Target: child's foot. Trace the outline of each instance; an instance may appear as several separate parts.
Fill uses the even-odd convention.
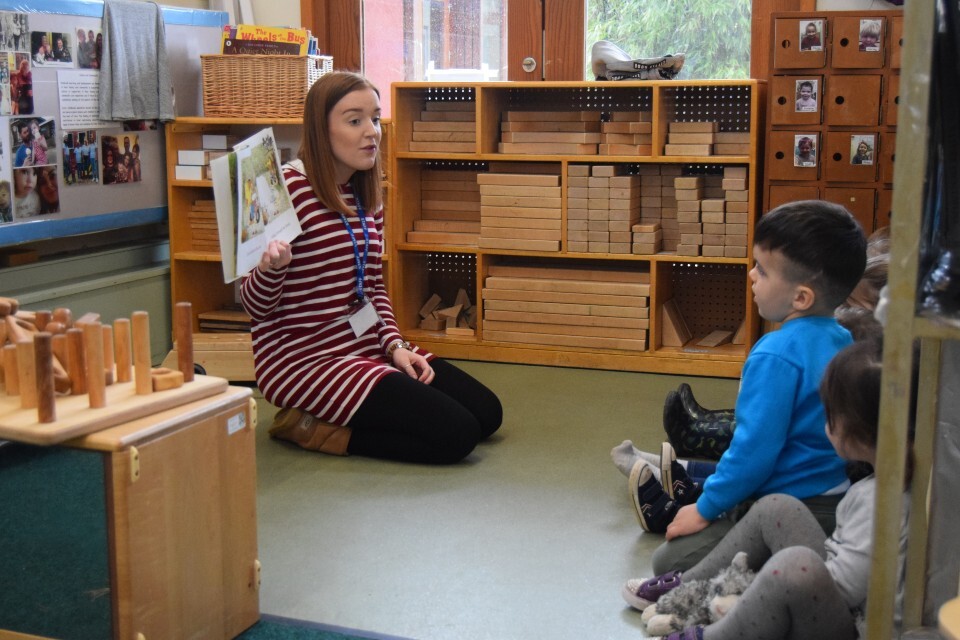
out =
[[[655,533],[664,533],[679,509],[679,505],[668,496],[659,482],[654,476],[654,467],[645,460],[638,460],[631,471],[628,484],[638,520],[641,526],[645,531]]]
[[[681,584],[681,571],[673,571],[648,579],[630,579],[624,584],[621,594],[625,601],[633,608],[643,611],[651,605],[656,603],[659,598]]]
[[[660,473],[660,480],[667,495],[681,506],[694,503],[701,494],[701,487],[690,478],[685,469],[684,464],[677,460],[674,449],[669,442],[663,442],[661,450],[661,455],[659,459]]]
[[[642,459],[654,464],[659,464],[659,457],[652,453],[641,451],[634,446],[631,440],[625,440],[619,445],[615,447],[611,450],[611,457],[615,465],[625,476],[629,477],[631,471],[638,460]],[[657,477],[659,480],[659,473]]]

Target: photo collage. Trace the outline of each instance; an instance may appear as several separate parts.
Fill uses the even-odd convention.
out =
[[[34,74],[46,70],[100,70],[103,49],[103,34],[101,30],[73,24],[68,16],[54,29],[34,30],[31,24],[31,14],[12,11],[0,11],[0,122],[6,133],[0,134],[0,224],[26,221],[40,216],[61,213],[60,192],[62,188],[95,185],[112,185],[141,182],[140,136],[135,132],[157,128],[157,122],[132,121],[114,124],[122,132],[90,128],[58,130],[56,117],[34,100]],[[59,77],[50,75],[43,77],[44,81]]]

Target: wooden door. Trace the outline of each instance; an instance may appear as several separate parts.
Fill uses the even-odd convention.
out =
[[[584,56],[585,0],[539,0],[523,2],[508,2],[507,27],[507,79],[513,81],[582,81],[584,77],[585,61]],[[524,60],[529,59],[535,60],[536,66],[528,72],[524,68]]]

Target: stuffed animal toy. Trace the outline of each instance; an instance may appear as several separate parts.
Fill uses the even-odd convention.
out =
[[[729,566],[712,579],[684,581],[681,585],[664,595],[654,604],[648,607],[642,614],[642,619],[646,626],[647,635],[662,636],[697,625],[706,625],[717,621],[729,612],[755,577],[755,573],[748,568],[746,552],[738,552]]]

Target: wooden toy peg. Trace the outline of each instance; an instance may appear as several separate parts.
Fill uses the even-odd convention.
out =
[[[48,322],[42,330],[52,334],[61,334],[65,333],[68,327],[64,324],[57,321],[53,320]]]
[[[0,316],[16,314],[19,308],[19,304],[16,299],[5,297],[0,297]]]
[[[156,392],[181,387],[184,382],[184,374],[180,371],[175,371],[168,368],[157,368],[151,370],[152,391]]]
[[[125,318],[118,318],[113,322],[114,332],[114,341],[116,360],[116,364],[115,369],[117,382],[130,382],[132,378],[131,371],[132,362],[131,355],[131,339],[130,320]]]
[[[75,327],[68,330],[66,334],[67,338],[68,354],[68,377],[70,381],[70,395],[81,395],[86,393],[86,359],[83,346],[83,330]]]
[[[178,302],[175,306],[175,338],[178,360],[178,369],[183,375],[183,382],[191,382],[194,378],[193,324],[192,313],[192,306],[190,302]]]
[[[67,328],[71,328],[73,323],[72,314],[69,308],[56,308],[53,312],[53,320],[62,324]]]
[[[16,344],[17,354],[17,363],[20,385],[21,409],[31,409],[37,407],[37,381],[35,363],[34,345],[33,340],[19,342]]]
[[[106,406],[106,395],[104,373],[103,342],[103,333],[101,324],[97,321],[83,324],[83,337],[86,362],[87,390],[90,408],[101,408]]]
[[[15,344],[8,344],[3,347],[2,352],[2,357],[6,391],[7,395],[12,396],[16,396],[20,394],[19,376],[17,361],[17,349]]]
[[[150,350],[149,317],[148,313],[143,311],[136,311],[131,316],[135,389],[137,395],[146,395],[152,393],[152,384],[150,370]]]
[[[89,312],[74,321],[73,326],[79,327],[85,324],[88,324],[96,322],[100,322],[100,314],[95,312]]]
[[[69,368],[68,341],[66,333],[59,333],[47,332],[52,334],[52,348],[54,356],[60,363],[68,369]],[[67,378],[69,382],[69,377],[67,374]]]
[[[34,340],[35,352],[35,366],[37,381],[38,411],[38,423],[50,423],[56,420],[55,388],[54,383],[54,355],[52,345],[52,334],[45,332],[41,332],[36,335]]]
[[[104,373],[105,381],[108,386],[114,384],[114,368],[115,362],[113,338],[113,330],[110,324],[101,325],[102,331]]]
[[[34,322],[39,332],[40,331],[44,331],[46,327],[52,320],[52,312],[48,310],[43,310],[41,311],[36,311],[35,313]]]

